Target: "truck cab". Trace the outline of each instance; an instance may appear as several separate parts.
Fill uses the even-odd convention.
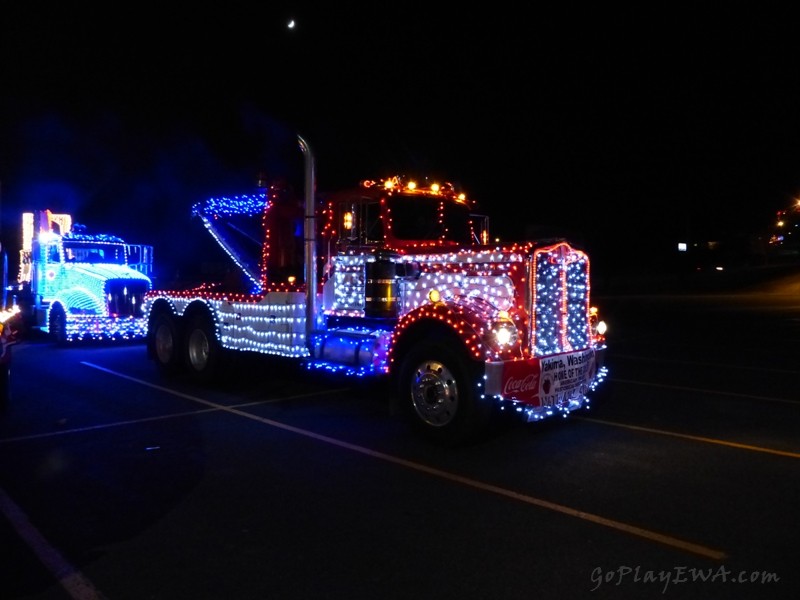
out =
[[[338,250],[346,252],[357,247],[374,248],[388,247],[398,250],[438,247],[442,248],[488,244],[488,217],[474,214],[465,194],[456,192],[451,184],[429,183],[423,186],[412,180],[396,176],[380,181],[364,180],[357,190],[335,194],[328,199],[332,221],[339,223]]]

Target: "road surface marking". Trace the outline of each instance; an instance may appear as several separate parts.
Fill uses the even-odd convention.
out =
[[[82,364],[169,394],[180,396],[211,408],[230,413],[274,427],[401,466],[475,489],[488,492],[600,525],[710,559],[719,561],[728,557],[725,552],[629,524],[586,512],[446,471],[408,460],[304,429],[248,413],[233,406],[226,406],[129,376],[88,362]],[[251,402],[246,405],[260,404]]]
[[[614,358],[644,362],[655,362],[661,364],[666,363],[724,369],[740,371],[745,370],[770,373],[796,375],[800,375],[800,371],[796,369],[780,369],[771,367],[742,365],[733,365],[729,364],[701,362],[693,360],[686,360],[674,358],[658,358],[643,356],[613,354]]]
[[[0,487],[0,510],[20,536],[70,597],[76,600],[101,600],[105,598],[84,575],[66,560],[57,549],[51,546],[38,530],[30,522],[27,516],[17,504]]]
[[[784,451],[717,439],[680,433],[634,425],[627,424],[586,417],[582,417],[574,416],[576,420],[584,421],[653,434],[673,437],[717,445],[758,452],[793,458],[800,458],[800,453]]]
[[[634,380],[620,379],[611,376],[610,380],[613,382],[650,387],[657,387],[659,388],[693,392],[711,395],[717,395],[741,398],[778,403],[798,405],[800,401],[763,396],[759,396],[718,390],[712,390],[696,388],[685,386],[678,386],[666,384],[643,382]]]

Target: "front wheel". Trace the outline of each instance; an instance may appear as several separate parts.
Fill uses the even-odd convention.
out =
[[[60,304],[52,306],[49,313],[48,322],[49,335],[54,342],[59,346],[64,346],[67,342],[67,331],[66,314],[63,308]]]
[[[417,431],[430,440],[446,445],[455,445],[471,441],[487,427],[491,414],[491,404],[478,392],[478,364],[467,358],[465,353],[452,349],[452,345],[434,341],[424,341],[415,345],[402,362],[398,382],[398,391],[401,405]]]

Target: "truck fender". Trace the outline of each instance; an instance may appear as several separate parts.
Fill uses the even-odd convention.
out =
[[[460,341],[468,355],[477,361],[483,361],[484,355],[480,348],[481,336],[480,322],[477,315],[462,304],[454,302],[440,302],[421,306],[407,313],[400,318],[394,332],[393,339],[388,355],[389,364],[396,363],[400,356],[409,350],[412,345],[421,338],[433,335],[439,335],[443,332],[451,332],[455,339]]]
[[[78,287],[60,290],[51,303],[59,303],[63,305],[67,315],[73,312],[77,312],[81,314],[85,314],[102,316],[106,314],[107,308],[103,297],[99,297],[86,288]]]

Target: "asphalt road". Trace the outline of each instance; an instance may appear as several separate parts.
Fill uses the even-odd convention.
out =
[[[507,418],[482,442],[455,450],[435,447],[418,439],[388,411],[388,390],[381,386],[312,376],[284,362],[248,360],[225,386],[209,389],[159,378],[142,345],[55,347],[33,337],[15,348],[11,404],[0,418],[0,597],[42,599],[348,599],[713,598],[796,598],[800,593],[797,504],[800,493],[800,404],[797,381],[800,371],[800,296],[785,288],[735,293],[604,296],[597,298],[610,325],[609,394],[585,412],[549,423],[523,423]]]

